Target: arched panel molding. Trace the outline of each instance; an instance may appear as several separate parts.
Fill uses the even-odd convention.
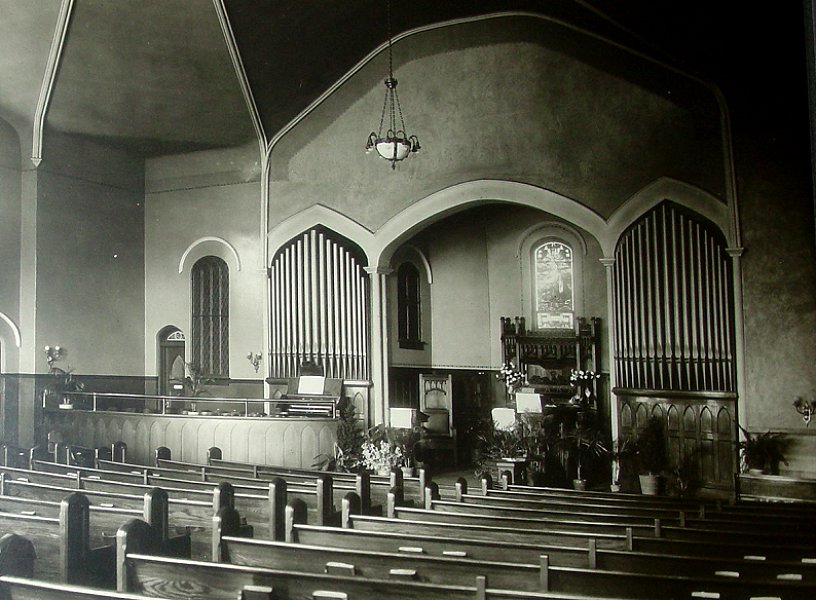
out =
[[[547,212],[577,226],[600,240],[606,228],[606,222],[602,217],[579,202],[546,189],[524,183],[496,180],[475,180],[449,187],[434,193],[414,203],[387,221],[374,235],[376,244],[372,257],[374,264],[384,268],[388,267],[394,252],[405,242],[427,226],[448,216],[482,204],[500,202],[516,204]]]
[[[404,244],[399,249],[406,259],[413,259],[412,262],[424,272],[426,280],[429,286],[433,284],[433,275],[430,263],[424,252],[419,248],[412,244]],[[396,263],[391,265],[391,268],[395,270],[400,266]]]
[[[20,348],[21,346],[21,333],[19,328],[13,320],[4,313],[0,311],[0,320],[7,324],[8,328],[11,332],[15,347]],[[0,339],[6,338],[4,337],[2,329],[0,329]]]
[[[695,186],[667,177],[663,177],[648,184],[624,202],[609,218],[605,233],[599,237],[605,256],[612,256],[616,245],[623,232],[644,214],[664,200],[668,199],[697,213],[713,223],[724,234],[729,248],[735,244],[735,234],[733,226],[732,212],[728,205],[713,195]]]
[[[207,255],[214,255],[225,260],[229,264],[230,268],[241,272],[241,262],[239,254],[233,245],[223,238],[215,236],[205,236],[196,240],[189,245],[182,255],[179,262],[178,273],[180,274],[189,269],[188,264],[193,265],[197,259]],[[226,251],[221,253],[205,252],[200,249],[194,253],[199,247],[210,242],[222,245]]]
[[[278,250],[298,235],[316,226],[323,226],[341,235],[359,246],[365,254],[369,265],[373,264],[371,251],[373,239],[372,232],[354,220],[335,210],[320,204],[316,204],[290,217],[278,224],[267,233],[267,241],[270,260],[274,257]]]

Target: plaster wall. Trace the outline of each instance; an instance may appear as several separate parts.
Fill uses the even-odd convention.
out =
[[[21,180],[19,139],[14,129],[4,121],[0,120],[0,216],[0,266],[0,311],[19,328],[20,318],[19,309],[21,264],[20,259],[21,227]],[[14,331],[4,320],[0,320],[0,369],[4,372],[14,372],[18,370],[19,351],[16,347]]]
[[[816,463],[812,460],[816,449],[816,430],[807,428],[792,405],[795,397],[816,400],[816,344],[812,338],[816,327],[816,242],[814,234],[813,204],[806,180],[798,176],[799,160],[806,159],[806,153],[796,156],[770,154],[772,145],[761,146],[746,139],[744,154],[738,156],[738,166],[744,165],[740,188],[743,240],[746,249],[742,259],[744,294],[746,361],[745,422],[752,432],[785,431],[794,440],[786,454],[789,465],[781,465],[781,471],[816,478]]]
[[[632,65],[632,57],[551,24],[502,19],[418,34],[394,46],[402,105],[409,131],[418,134],[424,149],[391,172],[385,162],[355,149],[363,145],[369,128],[377,126],[383,97],[382,74],[387,70],[384,55],[366,65],[280,140],[271,154],[271,197],[270,226],[316,203],[324,203],[373,230],[413,202],[447,186],[479,178],[517,181],[534,184],[580,201],[605,217],[635,192],[662,175],[689,182],[722,197],[723,189],[719,110],[710,91],[689,80],[656,75],[652,64]]]
[[[264,289],[267,284],[266,271],[262,262],[260,236],[260,186],[258,180],[258,148],[248,148],[213,151],[148,160],[146,171],[148,193],[146,197],[145,256],[144,369],[147,375],[157,375],[157,334],[166,325],[176,325],[190,338],[190,268],[202,256],[215,255],[224,259],[230,268],[230,378],[262,380],[266,369],[265,361],[257,374],[246,358],[248,352],[262,352],[264,331]],[[230,395],[230,391],[219,389],[218,395]],[[178,268],[186,252],[182,273]]]
[[[80,374],[142,375],[144,359],[142,350],[144,301],[143,198],[143,162],[122,152],[103,147],[88,141],[54,134],[49,137],[44,161],[37,170],[36,275],[36,346],[61,345],[68,353],[59,366],[65,369],[68,364]],[[36,370],[47,371],[44,355],[40,351],[35,358]]]

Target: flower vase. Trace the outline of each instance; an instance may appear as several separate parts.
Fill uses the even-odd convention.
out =
[[[388,466],[380,466],[379,468],[378,466],[376,473],[380,476],[390,476],[391,470],[392,469]]]

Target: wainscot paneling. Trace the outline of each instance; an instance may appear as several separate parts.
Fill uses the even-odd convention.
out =
[[[210,416],[162,415],[96,412],[73,410],[69,411],[45,411],[44,418],[46,431],[58,431],[66,442],[89,447],[107,446],[121,440],[128,445],[128,461],[152,465],[155,447],[167,446],[175,459],[193,462],[205,462],[208,448],[215,446],[221,448],[225,459],[230,460],[291,467],[310,467],[317,455],[332,452],[336,434],[336,421],[329,419],[283,419]]]
[[[635,439],[650,417],[657,416],[663,422],[666,433],[670,465],[669,471],[678,466],[685,457],[692,465],[693,477],[703,490],[730,495],[734,493],[734,476],[737,471],[737,451],[736,400],[733,394],[713,393],[678,393],[616,389],[618,408],[620,436]]]

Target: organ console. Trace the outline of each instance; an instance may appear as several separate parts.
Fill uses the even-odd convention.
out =
[[[312,416],[332,418],[336,418],[338,405],[342,391],[343,379],[311,375],[303,375],[299,377],[278,379],[272,378],[266,380],[272,388],[272,398],[278,400],[269,415],[282,417],[289,416]]]

